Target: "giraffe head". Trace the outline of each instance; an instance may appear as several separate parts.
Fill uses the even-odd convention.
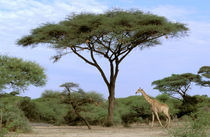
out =
[[[144,89],[139,88],[136,92],[136,94],[139,93],[145,92],[142,90]]]

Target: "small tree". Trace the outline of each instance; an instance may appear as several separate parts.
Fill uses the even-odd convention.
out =
[[[29,61],[24,61],[21,59],[20,59],[13,57],[4,56],[0,56],[0,91],[2,91],[4,89],[13,89],[13,90],[18,92],[26,90],[29,85],[39,86],[43,86],[46,82],[46,76],[44,73],[44,69],[37,64],[33,62]]]
[[[90,65],[94,66],[100,73],[108,89],[109,94],[108,101],[108,123],[113,126],[114,111],[115,89],[116,80],[118,75],[119,69],[119,65],[129,53],[138,47],[142,49],[160,44],[161,37],[174,37],[183,36],[188,29],[184,24],[171,22],[166,19],[166,18],[148,13],[144,13],[138,10],[134,11],[113,10],[102,14],[80,13],[82,14],[71,16],[65,20],[55,24],[48,23],[31,31],[31,34],[22,38],[18,42],[18,44],[24,46],[24,47],[37,45],[40,43],[45,43],[52,48],[56,49],[58,53],[54,58],[55,62],[63,56],[70,53],[73,53],[80,58]],[[96,58],[96,54],[108,60],[109,66],[109,72],[107,76],[106,74]],[[84,51],[90,55],[85,57]]]
[[[64,102],[71,105],[76,115],[87,125],[88,129],[91,129],[91,127],[89,123],[80,113],[81,109],[82,109],[81,106],[86,105],[84,104],[90,103],[94,101],[92,98],[88,98],[85,93],[82,89],[79,89],[78,91],[72,90],[76,88],[76,89],[79,88],[79,85],[74,83],[68,82],[69,83],[65,83],[60,86],[65,88],[64,91],[65,96],[66,94],[65,98],[66,97]],[[75,92],[72,92],[73,91]]]
[[[158,89],[160,92],[165,93],[174,98],[178,99],[180,98],[175,97],[175,95],[179,95],[181,96],[183,100],[180,101],[182,101],[182,105],[179,108],[180,111],[179,112],[177,116],[180,117],[184,115],[189,114],[192,112],[196,112],[197,110],[197,105],[198,101],[196,97],[194,96],[192,96],[192,97],[187,94],[187,92],[191,87],[192,83],[196,84],[200,84],[201,80],[201,76],[195,74],[189,73],[185,73],[183,74],[173,74],[169,77],[164,78],[160,80],[155,80],[157,81],[152,82],[152,85],[155,85],[154,89]]]
[[[201,74],[199,75],[203,76],[203,78],[205,78],[210,79],[210,66],[203,66],[199,69],[198,74]],[[200,85],[205,86],[206,86],[210,87],[210,81],[204,80],[203,79],[200,83]]]
[[[174,98],[177,98],[173,95],[179,95],[185,100],[187,96],[187,92],[190,88],[192,84],[192,83],[196,83],[196,84],[200,83],[201,79],[202,78],[198,75],[190,73],[185,73],[183,74],[173,74],[169,77],[164,78],[160,80],[153,81],[152,84],[153,85],[155,86],[154,89],[158,89],[160,92],[165,93],[169,95]]]

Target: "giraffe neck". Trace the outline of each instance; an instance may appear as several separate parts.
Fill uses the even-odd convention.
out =
[[[146,100],[149,104],[152,104],[153,100],[154,99],[152,99],[144,92],[142,92],[142,94]]]

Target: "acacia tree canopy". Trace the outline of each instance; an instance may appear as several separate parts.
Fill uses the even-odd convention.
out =
[[[86,13],[71,16],[65,20],[60,22],[56,24],[48,23],[41,26],[37,28],[32,30],[31,35],[26,36],[18,40],[17,44],[25,46],[35,45],[41,43],[47,43],[47,45],[58,50],[59,54],[55,56],[55,60],[59,59],[63,55],[67,54],[68,52],[72,52],[79,55],[79,52],[85,50],[93,52],[103,56],[114,61],[118,56],[118,60],[121,61],[125,55],[137,46],[142,48],[155,45],[160,44],[160,37],[165,36],[170,37],[176,37],[181,36],[186,33],[187,29],[184,24],[179,23],[175,23],[169,22],[166,18],[151,14],[138,11],[118,11],[110,11],[103,14],[84,14]],[[94,64],[94,62],[89,61],[89,63]]]
[[[17,44],[24,47],[37,45],[41,43],[45,45],[55,49],[58,54],[54,56],[54,61],[58,60],[64,55],[69,53],[73,53],[83,60],[87,63],[97,68],[107,86],[109,93],[109,105],[108,109],[109,115],[108,120],[112,124],[113,120],[114,108],[115,84],[119,70],[119,65],[122,61],[134,48],[138,47],[142,49],[146,47],[154,46],[161,43],[161,37],[166,36],[167,38],[173,37],[177,37],[185,35],[188,29],[184,24],[176,22],[170,22],[164,17],[142,12],[138,10],[132,10],[128,11],[120,10],[112,10],[101,14],[87,13],[83,13],[76,15],[69,16],[67,19],[56,24],[50,23],[45,24],[39,27],[32,30],[30,35],[25,36],[18,40]],[[95,55],[103,56],[109,62],[110,66],[110,71],[108,75],[105,74],[103,68],[99,65]],[[83,51],[89,52],[89,57],[85,56]]]
[[[199,84],[201,80],[201,77],[198,75],[190,73],[185,73],[183,74],[173,74],[169,77],[164,78],[160,80],[153,81],[152,84],[153,85],[155,86],[154,89],[158,89],[159,91],[167,94],[173,97],[173,95],[177,94],[181,96],[184,100],[187,95],[187,92],[192,84],[192,83]]]
[[[37,64],[33,62],[29,61],[24,61],[21,59],[13,57],[4,56],[0,56],[0,91],[2,91],[4,89],[12,89],[19,92],[25,90],[26,90],[29,85],[40,86],[41,86],[45,85],[46,81],[46,76],[44,73],[44,69]]]

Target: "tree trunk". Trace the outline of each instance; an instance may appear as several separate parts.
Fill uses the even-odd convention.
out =
[[[80,115],[80,113],[75,110],[76,115],[81,119],[82,119],[84,123],[85,123],[89,130],[90,128],[91,130],[91,127],[89,123],[85,118]]]
[[[108,109],[108,121],[107,126],[112,126],[113,125],[114,113],[114,109],[115,95],[115,83],[111,84],[110,83],[109,92],[108,102],[109,100]]]

